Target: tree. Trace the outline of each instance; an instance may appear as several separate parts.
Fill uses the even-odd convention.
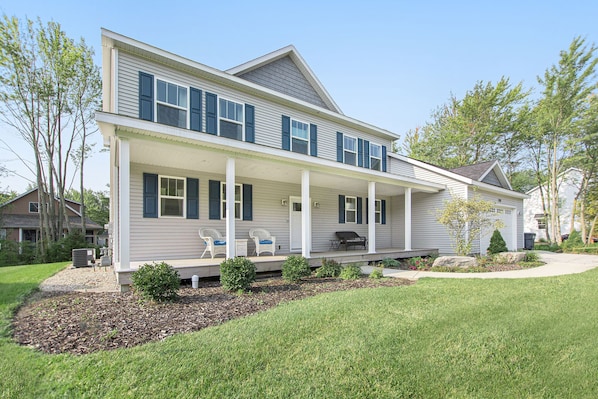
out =
[[[451,200],[446,200],[442,209],[437,210],[436,216],[436,220],[445,226],[453,243],[453,248],[458,255],[464,256],[471,253],[472,244],[475,239],[481,237],[483,231],[490,227],[497,229],[503,227],[502,222],[493,220],[490,216],[490,212],[494,206],[492,202],[484,200],[476,194],[470,199],[465,199],[459,196],[452,194]]]
[[[107,192],[103,191],[96,191],[89,189],[85,189],[83,198],[81,198],[80,192],[74,189],[71,189],[66,192],[66,198],[75,201],[86,204],[87,216],[88,218],[102,226],[103,226],[109,222],[109,198]],[[81,217],[85,217],[83,213]]]
[[[535,128],[531,132],[531,142],[535,143],[537,176],[539,185],[544,183],[546,187],[546,212],[549,216],[549,228],[552,241],[561,244],[559,213],[558,177],[565,169],[566,161],[573,153],[570,143],[579,127],[579,120],[584,112],[585,103],[592,92],[598,87],[595,78],[595,71],[598,58],[593,57],[596,49],[592,44],[588,49],[583,38],[577,37],[572,42],[567,51],[562,51],[558,65],[554,65],[546,70],[543,77],[538,77],[538,82],[544,88],[542,97],[537,103],[534,115],[536,119]]]
[[[5,15],[0,23],[0,116],[5,123],[14,128],[32,149],[35,167],[32,171],[36,177],[36,184],[39,189],[40,217],[40,252],[44,257],[47,242],[58,241],[64,228],[69,229],[64,196],[71,173],[74,152],[81,138],[80,132],[91,131],[93,120],[88,116],[99,100],[91,101],[87,99],[98,96],[99,74],[97,68],[93,67],[91,56],[93,52],[83,41],[76,43],[65,34],[57,23],[51,22],[44,26],[39,20],[35,23],[29,20],[22,24],[15,18],[10,18]],[[59,205],[57,210],[53,198],[59,198]],[[86,151],[82,150],[82,159]]]
[[[404,144],[404,149],[408,156],[446,168],[451,168],[498,159],[505,167],[509,177],[520,162],[519,119],[519,109],[529,93],[524,91],[521,83],[512,86],[508,78],[502,77],[496,85],[480,81],[460,100],[452,95],[447,103],[433,113],[431,122],[420,128],[408,132]]]

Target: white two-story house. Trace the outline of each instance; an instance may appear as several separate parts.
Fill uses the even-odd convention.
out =
[[[289,46],[226,71],[216,69],[107,30],[103,30],[103,110],[95,115],[106,145],[110,147],[111,229],[115,271],[125,274],[142,262],[176,259],[199,259],[206,246],[197,233],[200,228],[214,228],[226,236],[226,257],[236,256],[235,238],[247,238],[250,228],[264,228],[276,236],[276,255],[296,253],[309,258],[331,249],[337,231],[353,231],[368,238],[365,253],[376,254],[385,248],[406,251],[428,247],[449,254],[451,249],[446,230],[435,222],[431,212],[453,193],[468,195],[474,187],[509,211],[510,244],[513,249],[522,246],[522,195],[511,191],[508,181],[497,179],[492,184],[467,177],[391,153],[393,141],[399,138],[396,134],[344,115],[295,48]],[[499,165],[492,165],[492,175],[501,174]],[[254,252],[250,240],[248,254]]]

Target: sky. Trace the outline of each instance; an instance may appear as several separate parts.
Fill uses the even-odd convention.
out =
[[[96,64],[101,65],[101,27],[212,67],[225,70],[291,44],[294,45],[345,115],[391,131],[404,137],[407,132],[429,121],[431,113],[449,99],[452,92],[459,99],[479,81],[496,83],[503,75],[514,84],[521,82],[536,95],[540,90],[536,80],[552,65],[558,63],[560,51],[566,50],[573,39],[580,35],[589,44],[598,44],[598,1],[582,0],[557,1],[545,0],[457,1],[348,0],[240,1],[189,1],[171,0],[167,2],[114,0],[94,1],[0,0],[0,13],[16,17],[58,22],[69,37],[76,40],[83,38],[96,52]],[[95,138],[97,145],[86,169],[86,187],[95,190],[106,190],[109,179],[109,158],[107,152],[99,153],[102,141],[99,131]],[[17,172],[18,176],[0,176],[0,190],[24,191],[33,177],[15,157],[0,144],[0,164]],[[22,155],[31,152],[8,127],[0,125],[0,136]]]

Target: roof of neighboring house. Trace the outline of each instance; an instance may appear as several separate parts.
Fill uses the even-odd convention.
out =
[[[26,215],[20,215],[8,214],[2,216],[1,223],[2,228],[17,228],[34,229],[39,228],[40,222],[38,214]],[[72,228],[81,228],[81,218],[76,216],[69,216],[69,223]],[[86,229],[95,230],[101,230],[103,227],[87,218],[86,219]]]
[[[576,185],[580,184],[575,180],[581,180],[583,172],[580,168],[571,167],[557,175],[557,180],[561,183],[567,181]],[[536,186],[526,192],[526,194],[531,195],[533,192],[538,190],[540,186]]]

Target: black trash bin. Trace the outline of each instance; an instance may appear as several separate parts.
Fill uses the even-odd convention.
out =
[[[534,233],[524,233],[524,249],[529,250],[533,250],[534,248],[535,236],[537,235]]]

